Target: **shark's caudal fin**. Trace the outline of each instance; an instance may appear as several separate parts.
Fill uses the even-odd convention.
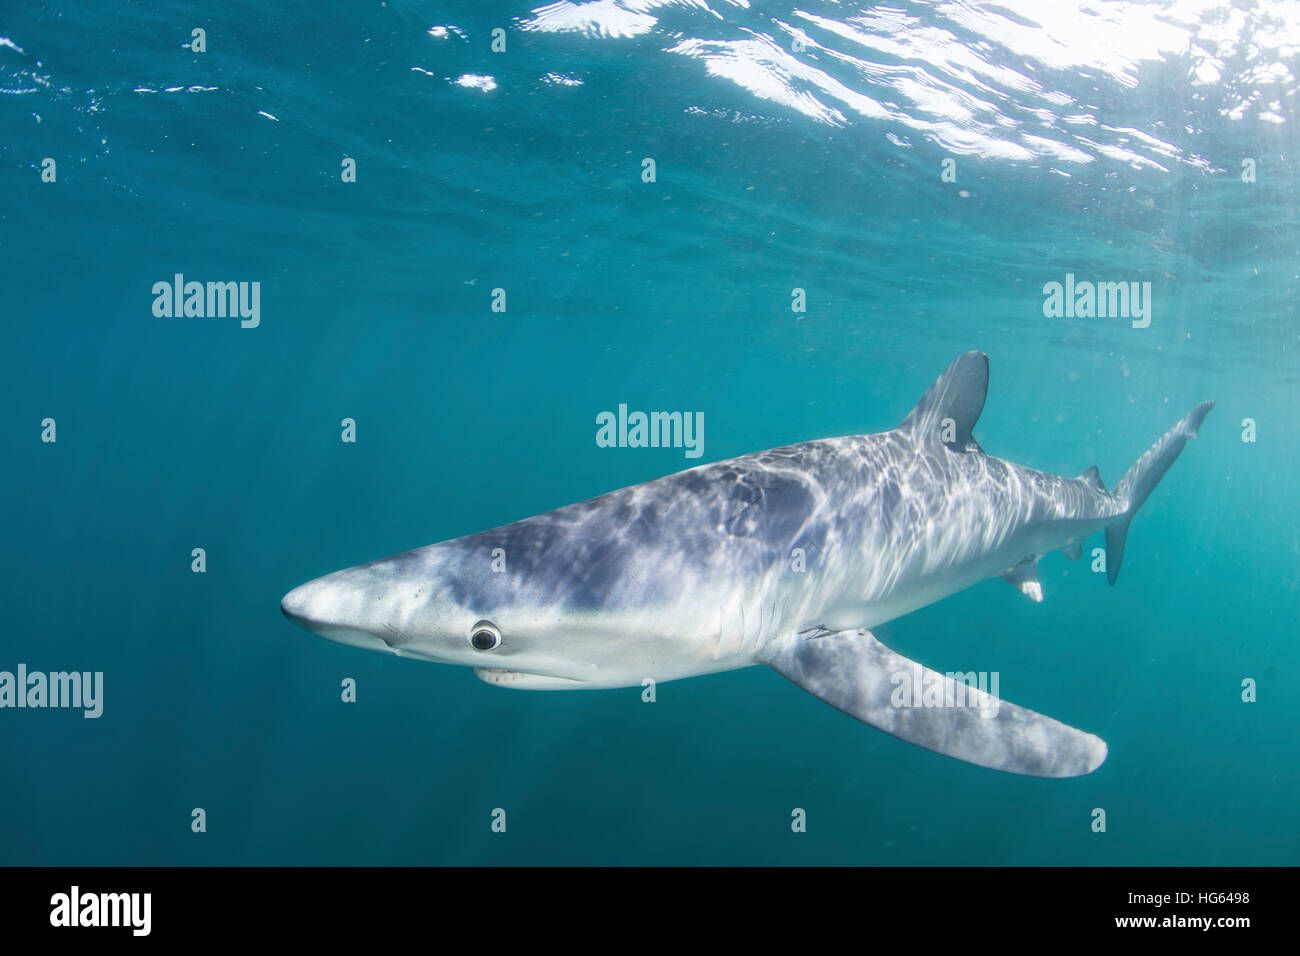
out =
[[[1113,492],[1114,496],[1126,503],[1125,513],[1105,530],[1107,578],[1111,586],[1116,582],[1121,565],[1127,533],[1132,518],[1179,455],[1188,439],[1197,437],[1199,427],[1215,402],[1207,401],[1197,406],[1164,435],[1135,462],[1117,484]]]
[[[820,699],[855,718],[907,742],[989,769],[1042,777],[1073,777],[1094,771],[1106,758],[1107,745],[1099,738],[928,669],[890,650],[865,629],[809,638],[798,634],[778,644],[765,663]]]
[[[982,411],[987,393],[989,372],[987,355],[978,351],[969,351],[957,357],[929,389],[898,429],[921,441],[937,440],[955,451],[976,451],[980,449],[972,437],[972,430]]]

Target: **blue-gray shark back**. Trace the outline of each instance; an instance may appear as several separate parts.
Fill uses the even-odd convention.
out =
[[[1054,549],[1076,559],[1087,536],[1105,531],[1108,580],[1115,583],[1130,521],[1214,404],[1200,404],[1151,447],[1109,492],[1094,467],[1075,479],[1046,474],[984,454],[972,435],[988,390],[987,356],[969,351],[954,361],[897,429],[885,433],[810,441],[702,466],[489,530],[326,575],[289,592],[281,604],[286,615],[325,637],[403,656],[470,666],[487,683],[526,689],[568,689],[634,686],[764,663],[844,712],[909,742],[986,767],[1038,776],[1072,776],[1095,770],[1107,753],[1100,739],[903,658],[881,644],[867,630],[993,576],[1003,577],[1033,600],[1042,600],[1036,561]]]

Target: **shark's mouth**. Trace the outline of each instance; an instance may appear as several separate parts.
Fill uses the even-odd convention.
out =
[[[587,686],[586,682],[578,680],[503,669],[478,667],[473,669],[476,677],[491,685],[518,689],[541,690],[578,689]]]

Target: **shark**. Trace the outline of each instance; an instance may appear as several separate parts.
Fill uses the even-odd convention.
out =
[[[971,434],[986,401],[988,356],[973,350],[955,358],[898,427],[887,432],[814,440],[702,465],[498,527],[326,574],[289,591],[281,601],[282,614],[320,637],[401,657],[464,666],[489,685],[530,691],[635,687],[758,665],[769,667],[831,706],[903,741],[988,769],[1038,777],[1077,777],[1096,770],[1109,752],[1102,738],[973,687],[965,676],[937,672],[888,648],[870,630],[996,576],[1036,602],[1044,598],[1036,567],[1041,557],[1058,550],[1077,560],[1085,538],[1102,531],[1107,581],[1116,583],[1131,521],[1215,403],[1200,403],[1151,446],[1108,491],[1094,466],[1075,478],[1052,475],[986,454]]]

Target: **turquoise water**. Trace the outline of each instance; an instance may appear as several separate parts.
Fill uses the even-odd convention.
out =
[[[88,721],[76,710],[0,709],[0,862],[33,864],[368,863],[1293,864],[1300,861],[1296,687],[1300,507],[1295,494],[1298,234],[1294,4],[1103,4],[1090,14],[1039,4],[669,4],[447,5],[391,2],[359,4],[17,4],[0,15],[0,266],[3,283],[4,622],[0,669],[103,671],[103,716]],[[914,748],[839,714],[764,667],[661,685],[653,705],[637,689],[547,694],[493,689],[460,668],[405,661],[323,641],[283,620],[277,602],[294,585],[338,568],[511,521],[687,467],[797,441],[893,428],[956,353],[987,351],[993,375],[977,437],[988,453],[1064,475],[1097,465],[1108,484],[1196,402],[1219,404],[1134,523],[1118,585],[1055,553],[1042,560],[1042,605],[992,580],[876,630],[882,641],[938,669],[999,671],[1003,697],[1105,737],[1111,756],[1094,775],[1059,782],[997,774]],[[597,447],[595,415],[618,407],[704,412],[704,452]],[[179,274],[195,280],[260,282],[260,320],[154,316],[154,284]],[[1044,317],[1043,285],[1066,278],[1151,283],[1151,319]],[[206,29],[206,51],[184,49],[195,26]],[[807,810],[807,833],[791,832],[792,808]],[[206,549],[206,573],[191,572],[192,548]],[[344,678],[357,681],[356,703],[339,700]],[[507,833],[490,830],[496,807],[508,811]],[[355,419],[357,442],[340,441],[342,419]],[[206,810],[207,832],[191,832],[192,809]]]

